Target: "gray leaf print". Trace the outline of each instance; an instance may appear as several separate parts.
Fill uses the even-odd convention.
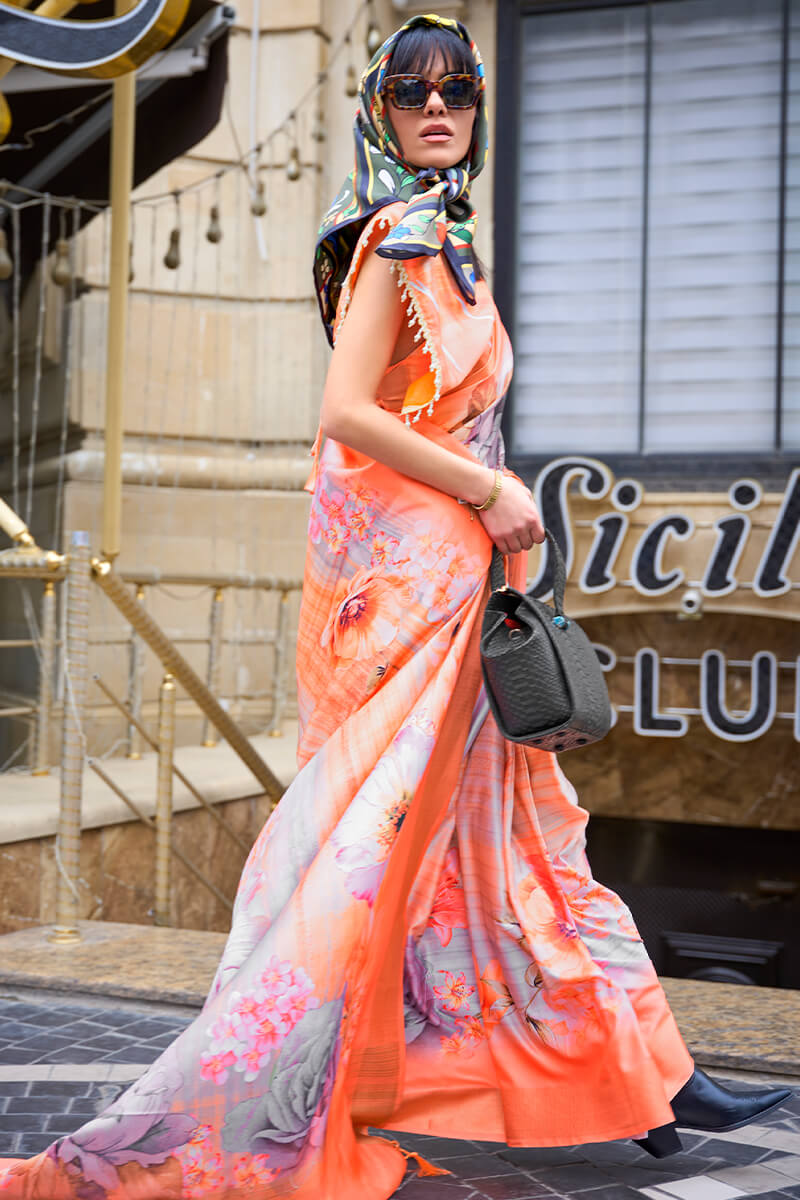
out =
[[[300,1021],[287,1039],[273,1065],[264,1094],[236,1105],[226,1116],[222,1131],[222,1145],[228,1151],[269,1155],[269,1166],[284,1169],[293,1166],[300,1158],[311,1123],[323,1094],[328,1066],[338,1037],[345,992],[338,998],[308,1012]]]

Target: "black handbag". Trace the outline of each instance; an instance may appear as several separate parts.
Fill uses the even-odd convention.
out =
[[[583,629],[562,611],[567,572],[561,552],[550,530],[546,531],[554,561],[554,607],[507,584],[503,557],[495,545],[490,570],[491,592],[484,612],[480,643],[481,666],[489,705],[502,734],[509,740],[551,751],[564,751],[600,740],[612,726],[612,712],[600,661]]]

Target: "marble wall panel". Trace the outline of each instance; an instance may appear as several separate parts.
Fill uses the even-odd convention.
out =
[[[99,919],[103,914],[103,888],[101,850],[101,830],[84,830],[81,837],[79,878],[77,882],[78,900],[78,919]],[[39,886],[37,890],[38,900],[39,920],[55,921],[59,873],[55,853],[55,837],[38,839],[41,849]]]
[[[800,762],[791,719],[777,716],[770,729],[752,742],[734,742],[721,739],[706,728],[700,716],[690,716],[687,734],[679,738],[647,737],[635,733],[631,713],[619,712],[617,725],[602,742],[561,756],[561,766],[578,790],[580,803],[590,811],[609,815],[795,830],[800,828]],[[638,649],[649,645],[663,658],[698,660],[706,648],[719,649],[727,658],[746,663],[760,650],[773,651],[779,663],[792,663],[798,647],[796,622],[721,614],[707,615],[698,621],[679,621],[674,614],[632,614],[581,619],[581,624],[593,641],[605,643],[618,654],[618,665],[606,676],[612,703],[630,705],[633,699],[633,657]],[[662,664],[660,707],[700,708],[698,666]],[[750,708],[750,668],[729,667],[726,705],[731,709]],[[778,673],[777,713],[794,711],[794,672],[782,667]]]
[[[82,832],[78,918],[148,925],[153,925],[154,883],[154,833],[136,820],[122,824]],[[0,934],[35,925],[54,923],[56,912],[57,870],[54,852],[54,837],[12,843],[0,848]],[[232,901],[247,854],[219,826],[206,810],[196,809],[174,814],[174,844]],[[171,915],[176,927],[226,932],[230,926],[230,911],[215,898],[182,863],[173,858]],[[270,813],[270,801],[264,796],[234,800],[218,806],[220,812],[250,848]]]
[[[39,887],[41,844],[39,840],[29,840],[0,847],[0,927],[5,932],[26,927],[39,921]]]
[[[155,839],[153,831],[139,822],[108,827],[102,830],[101,858],[103,877],[103,920],[148,924],[152,922]]]

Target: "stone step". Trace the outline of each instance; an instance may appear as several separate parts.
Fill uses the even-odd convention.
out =
[[[67,946],[49,942],[50,926],[40,926],[0,936],[0,986],[40,989],[82,998],[112,997],[201,1008],[211,983],[227,937],[226,933],[83,920],[78,923],[82,941]],[[697,1064],[705,1068],[725,1068],[726,1076],[777,1078],[800,1085],[800,991],[661,977],[661,982],[687,1046]]]

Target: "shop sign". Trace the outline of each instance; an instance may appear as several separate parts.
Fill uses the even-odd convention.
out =
[[[577,480],[580,494],[587,500],[606,500],[611,506],[592,521],[593,539],[579,570],[577,588],[586,595],[599,595],[620,586],[632,587],[641,595],[658,599],[684,587],[680,607],[686,617],[698,614],[704,597],[722,598],[745,586],[763,600],[783,595],[794,587],[789,573],[800,534],[800,468],[791,472],[779,509],[766,536],[753,579],[740,580],[738,573],[741,556],[751,531],[751,512],[762,502],[763,490],[759,482],[748,478],[736,480],[727,491],[730,510],[714,521],[715,540],[704,564],[702,577],[688,587],[686,567],[679,565],[664,569],[664,549],[670,542],[689,543],[696,528],[690,512],[664,512],[639,531],[630,555],[629,578],[619,579],[614,569],[630,526],[630,517],[643,501],[644,488],[634,479],[614,479],[609,467],[597,460],[576,455],[553,460],[539,473],[534,493],[545,525],[559,541],[570,576],[574,565],[576,540],[568,500],[569,484]],[[750,705],[747,712],[729,710],[726,704],[727,658],[721,649],[708,648],[698,662],[700,704],[697,710],[660,709],[660,660],[657,651],[645,646],[636,652],[634,663],[634,701],[631,709],[635,732],[646,737],[682,737],[689,728],[688,716],[696,713],[715,736],[733,742],[751,741],[765,734],[778,716],[792,720],[794,738],[800,742],[800,652],[792,664],[780,664],[775,654],[761,650],[750,661]],[[794,713],[777,713],[778,671],[782,665],[795,671]],[[545,543],[539,562],[539,571],[529,586],[536,596],[547,599],[552,593],[552,563]],[[603,669],[612,670],[617,658],[609,647],[597,645]]]

